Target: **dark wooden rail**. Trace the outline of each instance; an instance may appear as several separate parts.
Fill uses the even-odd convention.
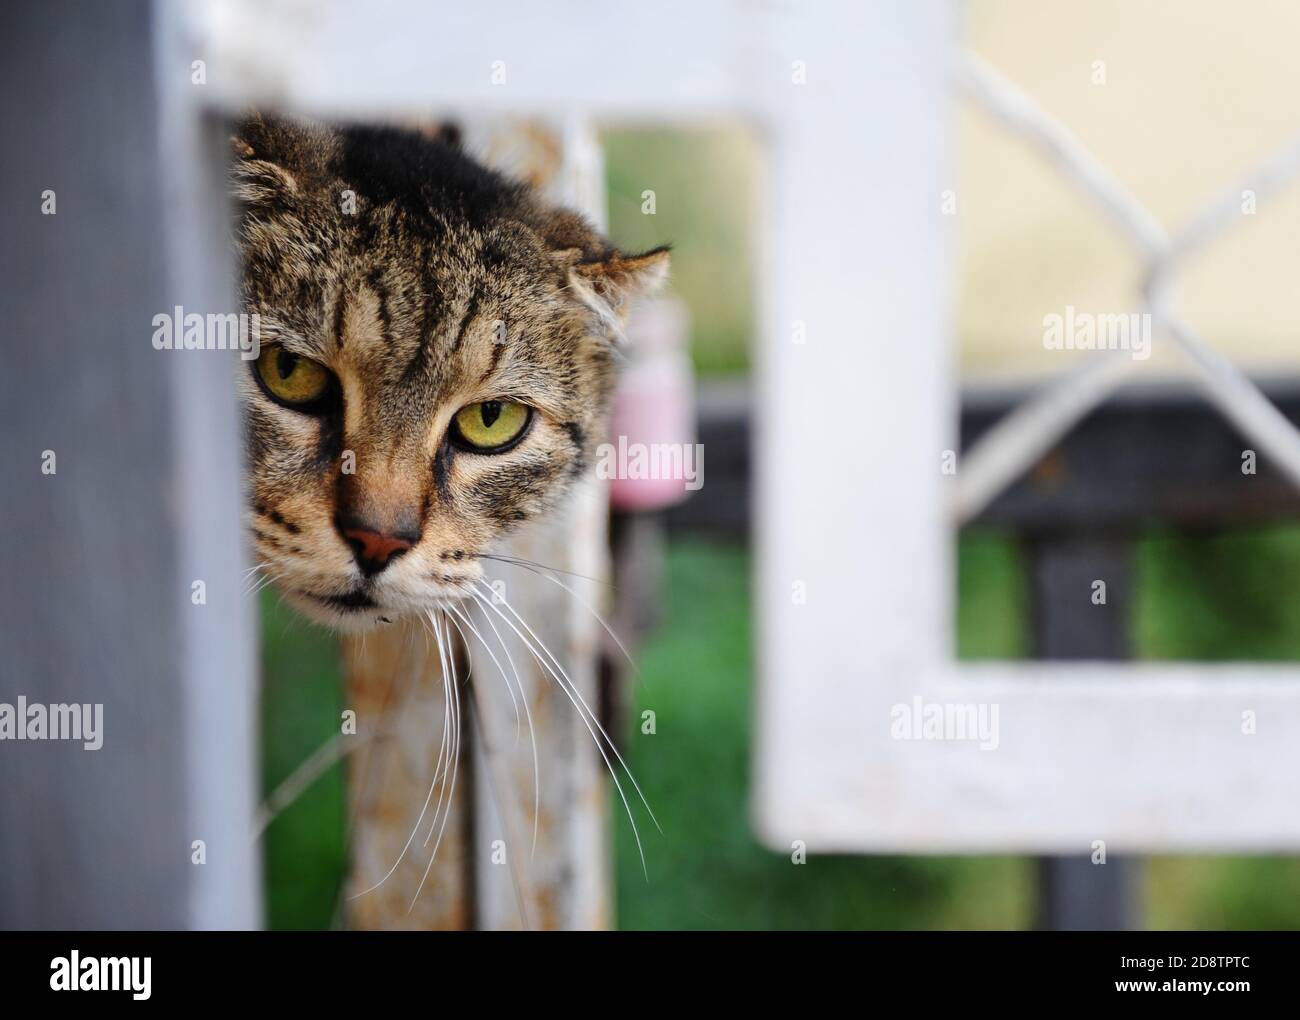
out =
[[[1242,473],[1243,453],[1252,446],[1193,390],[1171,385],[1126,390],[1096,411],[988,507],[971,526],[993,526],[1027,534],[1127,532],[1154,524],[1191,529],[1215,529],[1238,524],[1300,519],[1300,494],[1260,455],[1254,476]],[[748,534],[750,461],[749,398],[744,384],[725,383],[703,386],[699,400],[699,440],[705,447],[705,485],[690,500],[668,514],[669,529],[743,537]],[[1017,404],[1023,393],[986,391],[963,394],[960,429],[962,448],[966,448]],[[1264,391],[1290,420],[1300,425],[1300,381],[1276,381],[1263,385]]]

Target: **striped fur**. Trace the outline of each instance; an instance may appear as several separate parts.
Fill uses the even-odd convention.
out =
[[[269,400],[250,371],[240,384],[246,409],[251,529],[259,563],[292,602],[313,618],[346,630],[426,610],[482,575],[477,556],[510,528],[554,507],[570,481],[585,470],[601,437],[613,382],[617,334],[629,301],[667,273],[666,250],[629,257],[612,248],[577,215],[545,206],[530,190],[485,169],[443,141],[389,128],[334,128],[253,117],[236,127],[233,189],[238,204],[244,310],[261,314],[263,344],[271,342],[325,365],[338,379],[341,398],[332,412],[313,416]],[[500,455],[465,452],[447,442],[450,419],[465,405],[494,398],[524,403],[535,409],[529,432],[516,447]],[[415,546],[370,580],[360,572],[337,524],[346,513],[419,534]]]

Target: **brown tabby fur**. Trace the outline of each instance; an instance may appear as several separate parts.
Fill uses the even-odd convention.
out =
[[[615,345],[628,301],[666,275],[666,250],[625,257],[603,240],[576,214],[547,207],[530,190],[489,171],[442,141],[394,129],[293,124],[256,117],[239,124],[235,137],[234,193],[238,202],[244,311],[261,315],[261,339],[321,363],[337,377],[340,397],[335,410],[319,416],[282,406],[267,398],[250,370],[240,383],[246,407],[251,525],[258,560],[290,600],[312,618],[348,630],[430,609],[482,575],[478,556],[507,530],[555,505],[568,483],[585,470],[602,435],[614,375]],[[464,405],[498,398],[532,406],[533,422],[523,441],[504,454],[467,453],[448,442],[450,420]],[[419,535],[413,547],[367,580],[340,532],[342,522],[358,522],[380,533]],[[355,473],[343,470],[351,451]]]

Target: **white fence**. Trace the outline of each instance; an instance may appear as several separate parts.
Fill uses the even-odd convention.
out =
[[[1210,400],[1267,456],[1300,483],[1300,436],[1251,383],[1205,343],[1178,314],[1172,278],[1183,258],[1233,224],[1247,187],[1262,197],[1292,181],[1300,169],[1300,144],[1293,144],[1214,201],[1173,238],[1060,126],[980,60],[952,53],[947,26],[919,16],[894,19],[916,75],[890,62],[898,37],[877,48],[867,39],[859,58],[892,87],[856,110],[858,123],[870,124],[880,150],[911,171],[904,181],[894,167],[864,166],[857,197],[891,225],[925,255],[851,292],[862,313],[842,306],[833,350],[805,374],[807,387],[830,374],[845,348],[871,348],[871,379],[855,378],[854,406],[866,419],[855,432],[850,417],[826,422],[827,447],[800,459],[801,437],[784,431],[806,405],[798,381],[800,352],[767,353],[781,367],[767,400],[788,403],[790,414],[763,448],[761,636],[764,668],[756,816],[772,844],[803,840],[810,850],[1037,851],[1087,855],[1100,840],[1112,852],[1167,850],[1278,850],[1300,842],[1300,818],[1292,796],[1300,771],[1293,738],[1300,729],[1300,671],[1288,666],[955,665],[951,652],[954,524],[972,517],[1143,364],[1122,354],[1103,355],[1029,400],[980,440],[950,477],[940,465],[956,445],[951,424],[955,397],[942,361],[950,327],[933,312],[946,304],[946,234],[932,168],[946,163],[947,97],[934,88],[955,62],[956,80],[972,99],[1036,147],[1122,228],[1148,266],[1142,299],[1158,327],[1158,340],[1178,345]],[[996,748],[975,740],[902,740],[895,720],[953,710],[997,715]],[[1080,586],[1077,612],[1103,612]],[[826,478],[834,478],[837,497],[826,500]]]
[[[1295,480],[1300,481],[1300,438],[1252,386],[1178,317],[1172,278],[1184,256],[1229,225],[1238,184],[1171,239],[1072,137],[989,68],[957,54],[950,4],[663,2],[650,11],[582,0],[556,10],[515,0],[442,9],[408,0],[359,6],[326,0],[233,0],[157,7],[153,50],[138,40],[150,21],[142,4],[86,20],[153,75],[164,101],[156,132],[143,138],[148,180],[121,185],[154,212],[138,222],[140,246],[165,243],[172,284],[162,296],[140,285],[139,307],[165,307],[224,285],[228,268],[208,257],[224,203],[219,138],[209,118],[256,106],[325,117],[456,115],[474,125],[499,116],[532,116],[558,123],[749,121],[765,143],[757,389],[757,625],[760,675],[754,818],[771,845],[822,851],[1086,851],[1098,839],[1118,851],[1291,848],[1300,843],[1295,736],[1300,730],[1300,671],[1283,667],[955,665],[952,654],[953,531],[1128,376],[1132,362],[1102,358],[1026,403],[947,476],[941,464],[957,443],[950,357],[951,249],[939,202],[950,168],[953,77],[972,99],[1044,152],[1123,229],[1149,266],[1142,301],[1193,366],[1211,401]],[[137,759],[108,757],[104,788],[126,799],[142,768],[186,778],[159,793],[179,824],[142,825],[110,854],[139,889],[184,890],[184,910],[159,912],[103,895],[51,914],[31,897],[7,916],[31,923],[253,925],[259,880],[251,849],[254,707],[247,605],[218,583],[208,617],[182,616],[164,599],[149,627],[127,611],[114,617],[129,646],[147,649],[161,628],[180,636],[166,649],[180,696],[160,717],[185,733]],[[474,794],[476,814],[427,923],[578,926],[606,921],[603,807],[573,807],[597,783],[596,760],[573,752],[577,721],[555,718],[547,735],[557,827],[536,868],[510,880],[471,867],[489,841],[528,816]],[[141,576],[233,578],[239,504],[232,395],[225,383],[179,359],[160,380],[155,362],[128,385],[143,402],[172,395],[157,425],[178,445],[161,450],[179,510],[157,516],[154,532],[177,536]],[[918,698],[925,705],[997,706],[996,749],[971,741],[896,740],[890,723]],[[592,684],[590,623],[539,580],[519,579],[522,595],[553,621],[566,664]],[[536,539],[599,572],[599,499],[593,496],[562,536]],[[112,657],[124,718],[167,679],[163,665],[131,679],[131,654]],[[1260,193],[1291,181],[1300,160],[1293,146],[1245,182]],[[42,606],[71,595],[73,582],[23,559]],[[40,425],[38,360],[17,373],[14,403]],[[8,322],[29,323],[68,294],[18,295]],[[43,28],[76,42],[54,11],[44,25],[18,24],[12,37],[33,46]],[[93,435],[84,454],[129,473],[132,454],[99,448]],[[25,779],[31,797],[59,796],[60,784],[39,770]],[[200,871],[184,856],[200,837],[221,850]],[[516,774],[518,765],[479,745],[480,767]],[[28,427],[12,449],[20,464],[43,439]],[[41,500],[24,501],[14,519],[31,524],[49,511]],[[52,829],[79,831],[72,800]],[[69,351],[86,321],[60,319]],[[385,661],[354,650],[354,669]],[[93,477],[63,496],[89,499]],[[194,60],[205,61],[202,87],[190,76]],[[104,111],[85,103],[84,128]],[[89,893],[102,867],[80,879]],[[81,600],[90,619],[104,604]]]

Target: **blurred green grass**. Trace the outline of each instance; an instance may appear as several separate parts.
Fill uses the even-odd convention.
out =
[[[1137,546],[1138,601],[1135,608],[1134,641],[1141,659],[1218,661],[1300,661],[1300,600],[1292,596],[1300,575],[1300,527],[1290,525],[1238,530],[1212,536],[1190,536],[1156,532]],[[1300,929],[1300,856],[1213,857],[1200,855],[1149,859],[1145,919],[1151,928]]]
[[[323,630],[305,622],[268,590],[263,592],[261,602],[262,657],[262,795],[267,796],[317,749],[339,732],[342,707],[341,673],[337,639]],[[273,928],[316,929],[329,928],[345,862],[343,768],[334,766],[272,822],[265,835],[264,850],[267,923]]]
[[[703,376],[739,374],[749,366],[749,349],[754,330],[753,261],[757,245],[754,211],[757,160],[754,140],[744,128],[721,126],[709,131],[611,131],[602,136],[606,155],[610,236],[625,250],[640,251],[666,244],[674,245],[670,289],[687,303],[692,317],[692,355],[697,371]],[[655,213],[646,213],[645,192],[653,192]]]
[[[663,837],[642,823],[649,878],[644,877],[627,819],[616,818],[618,917],[621,928],[710,928],[777,929],[1018,927],[1028,923],[1032,874],[1027,862],[1011,858],[963,858],[811,856],[801,865],[757,845],[747,821],[752,669],[749,605],[749,556],[743,548],[690,540],[673,543],[668,555],[667,626],[643,649],[636,719],[644,709],[656,712],[656,732],[651,736],[631,727],[629,762],[664,827]],[[998,576],[1003,564],[996,546],[977,542],[963,555]],[[969,631],[991,653],[988,632],[975,627]]]

